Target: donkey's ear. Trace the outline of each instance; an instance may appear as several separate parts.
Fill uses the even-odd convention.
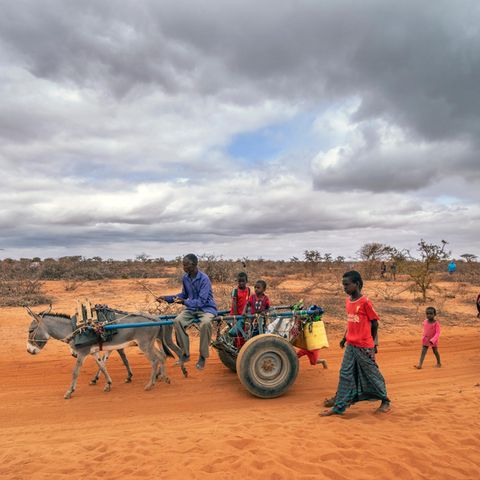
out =
[[[37,321],[37,322],[41,322],[42,320],[42,319],[39,315],[32,311],[28,305],[24,305],[29,315]]]

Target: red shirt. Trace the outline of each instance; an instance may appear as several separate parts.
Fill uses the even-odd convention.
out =
[[[261,313],[267,311],[270,307],[270,301],[268,297],[264,294],[260,297],[259,296],[258,298],[256,294],[254,294],[250,296],[250,298],[249,303],[251,307],[251,314],[253,315],[257,313]]]
[[[241,315],[245,312],[245,308],[250,296],[250,289],[251,288],[247,287],[243,290],[236,287],[232,292],[232,304],[230,312],[230,315]]]
[[[366,297],[362,296],[357,301],[351,301],[350,298],[346,298],[347,326],[347,331],[346,340],[351,345],[364,348],[374,348],[374,339],[372,338],[371,327],[371,321],[380,319],[378,315],[374,309],[371,301]]]
[[[438,321],[430,322],[426,319],[425,319],[423,327],[423,335],[422,344],[425,346],[433,346],[437,348],[440,335],[440,325]]]

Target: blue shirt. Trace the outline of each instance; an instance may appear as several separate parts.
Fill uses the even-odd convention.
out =
[[[454,263],[453,261],[449,263],[448,267],[448,271],[451,273],[455,272],[456,270],[456,266],[455,261]]]
[[[176,295],[176,296],[184,300],[184,304],[188,310],[196,312],[206,312],[217,316],[217,308],[213,296],[212,286],[209,277],[204,272],[198,271],[196,275],[193,279],[187,274],[184,274],[182,280],[183,287],[182,292]],[[174,300],[174,296],[165,296],[165,300],[171,304]]]

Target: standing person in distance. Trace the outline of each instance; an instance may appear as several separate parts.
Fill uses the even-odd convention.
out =
[[[440,325],[436,318],[436,309],[433,307],[426,307],[426,319],[424,320],[423,327],[422,350],[419,362],[414,368],[420,369],[422,368],[425,357],[429,347],[431,347],[436,358],[437,362],[436,367],[438,368],[442,366],[438,349],[438,344],[440,336]]]

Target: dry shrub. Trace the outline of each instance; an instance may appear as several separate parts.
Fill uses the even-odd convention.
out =
[[[44,284],[37,279],[35,280],[24,279],[22,280],[0,280],[0,306],[18,306],[29,305],[31,306],[50,303],[52,299],[44,294],[42,290]]]
[[[412,284],[403,285],[397,286],[389,283],[385,283],[377,286],[369,286],[369,290],[373,290],[377,296],[384,300],[389,301],[393,301],[398,299],[401,294],[407,291],[412,291]]]
[[[69,292],[76,291],[81,285],[85,283],[84,281],[80,281],[75,279],[71,280],[65,280],[64,283],[64,287],[65,291]]]

